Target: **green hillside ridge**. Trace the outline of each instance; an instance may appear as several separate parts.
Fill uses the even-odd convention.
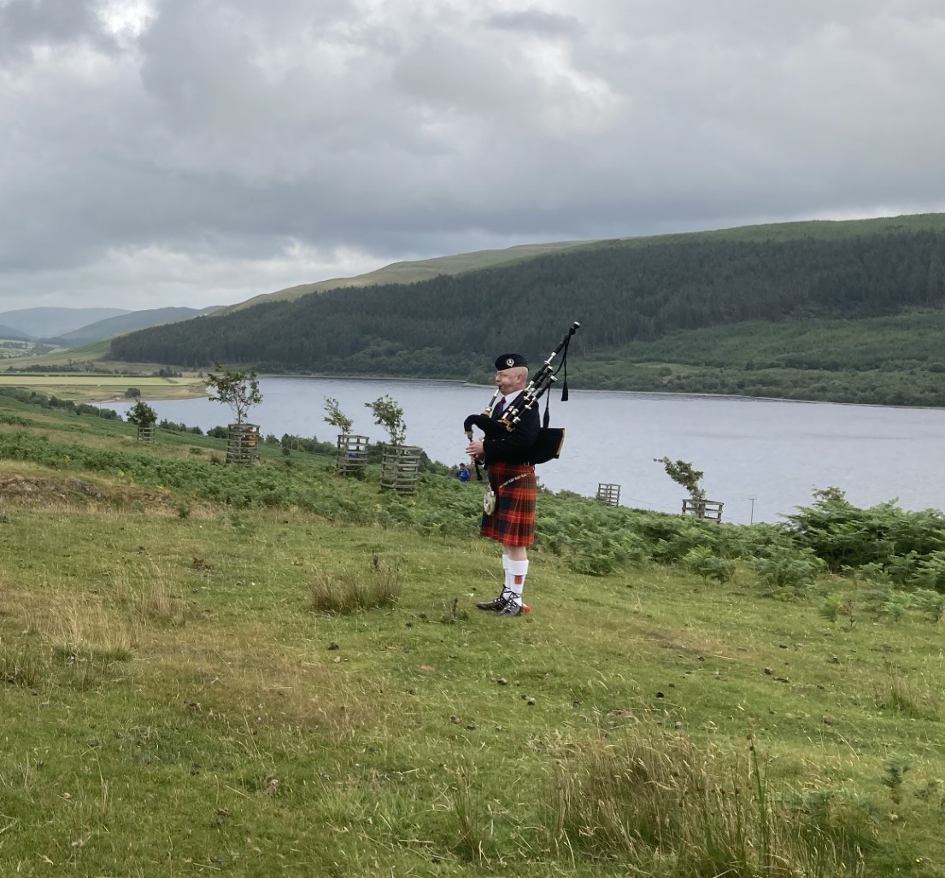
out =
[[[784,525],[734,526],[596,504],[565,492],[539,495],[539,531],[525,591],[532,613],[507,620],[471,608],[475,597],[494,592],[501,576],[497,546],[476,536],[481,492],[440,467],[426,466],[415,498],[380,492],[376,463],[362,480],[336,477],[332,442],[299,453],[297,437],[266,441],[255,468],[224,466],[222,440],[161,428],[153,445],[137,443],[133,426],[80,407],[66,413],[0,393],[0,811],[0,874],[149,875],[220,871],[233,876],[402,874],[550,876],[768,876],[941,878],[945,849],[939,825],[945,802],[945,709],[941,631],[945,594],[945,516],[884,505],[861,511],[828,490]],[[355,606],[330,612],[347,595]]]
[[[334,278],[316,282],[296,285],[285,289],[257,296],[222,311],[224,313],[274,301],[291,301],[312,293],[345,288],[357,288],[388,284],[405,284],[428,280],[440,275],[451,275],[480,270],[574,247],[585,246],[589,242],[554,242],[554,243],[518,245],[500,250],[485,250],[421,260],[397,262],[368,273],[346,278]]]
[[[945,406],[945,310],[915,309],[888,317],[831,320],[827,319],[772,323],[757,321],[689,331],[677,331],[658,340],[633,343],[612,353],[591,354],[573,367],[569,382],[574,386],[651,392],[719,394],[744,396],[912,406]]]
[[[824,240],[856,234],[904,230],[942,230],[942,214],[922,214],[875,219],[842,221],[822,220],[734,227],[726,229],[647,236],[633,236],[614,239],[598,239],[518,245],[504,249],[476,251],[424,260],[396,262],[377,270],[352,277],[333,278],[311,283],[301,284],[270,293],[260,294],[229,308],[221,309],[222,313],[274,301],[291,301],[312,293],[338,289],[393,284],[407,284],[431,279],[439,275],[452,275],[483,270],[560,251],[620,243],[629,246],[649,246],[655,243],[666,244],[680,243],[702,238],[713,240],[784,241],[810,237]]]
[[[921,349],[903,358],[901,341],[927,320],[936,325],[945,301],[945,214],[875,220],[781,224],[710,232],[597,242],[497,267],[415,283],[330,291],[124,336],[111,343],[112,358],[203,367],[219,362],[251,364],[266,372],[453,378],[481,381],[496,350],[515,347],[539,362],[574,319],[583,323],[572,353],[594,367],[574,370],[574,386],[755,395],[915,405],[945,405],[937,370],[945,360],[945,343],[926,332]],[[809,356],[791,356],[788,347],[803,337]],[[703,354],[708,337],[729,357]],[[863,350],[875,345],[878,353],[866,367]],[[811,356],[812,345],[822,345],[829,356]],[[645,367],[645,362],[661,362],[659,369]]]

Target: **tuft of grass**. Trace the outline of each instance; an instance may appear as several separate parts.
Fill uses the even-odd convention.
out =
[[[103,604],[101,600],[88,596],[73,594],[63,594],[60,599],[49,607],[47,617],[37,621],[36,626],[51,642],[70,654],[94,654],[104,656],[129,656],[137,641],[137,633],[132,623],[119,617]]]
[[[152,561],[145,569],[135,569],[117,575],[115,581],[115,592],[118,603],[124,607],[130,623],[134,628],[139,629],[155,623],[163,625],[174,626],[185,624],[185,603],[172,587],[164,570]]]
[[[34,690],[45,675],[46,668],[44,663],[38,656],[33,653],[21,650],[6,649],[0,653],[0,683]]]
[[[450,788],[450,807],[458,829],[458,838],[452,850],[464,861],[481,865],[488,860],[491,852],[491,832],[469,777],[467,766],[456,775],[456,782]]]
[[[940,710],[940,702],[936,690],[918,685],[906,672],[887,659],[884,663],[885,678],[877,683],[877,690],[875,698],[878,707],[891,709],[905,716],[920,719],[938,720]]]
[[[375,553],[366,569],[344,569],[338,572],[318,571],[308,585],[311,609],[317,612],[335,614],[348,614],[359,610],[393,606],[397,602],[402,590],[400,573],[397,568],[383,561]]]
[[[857,876],[863,874],[863,858],[858,846],[848,844],[843,823],[808,819],[805,812],[786,808],[770,788],[767,771],[752,745],[748,760],[731,759],[713,748],[701,750],[686,736],[668,733],[652,723],[641,723],[619,736],[600,737],[559,763],[546,802],[548,825],[557,849],[583,850],[601,859],[628,862],[633,870],[652,875],[729,876]]]

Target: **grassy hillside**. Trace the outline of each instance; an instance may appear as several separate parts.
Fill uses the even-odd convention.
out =
[[[440,275],[452,275],[478,271],[571,249],[610,246],[616,243],[630,247],[686,243],[699,240],[718,241],[781,242],[802,239],[831,240],[862,234],[893,233],[905,230],[916,231],[941,231],[943,226],[942,214],[924,214],[875,219],[846,221],[813,221],[757,225],[716,230],[601,240],[574,241],[521,245],[499,250],[485,250],[423,260],[398,262],[366,274],[297,285],[271,293],[259,295],[222,311],[237,310],[268,302],[294,300],[311,293],[343,288],[348,289],[390,284],[408,284],[428,280]]]
[[[411,284],[333,291],[128,335],[112,342],[112,357],[206,367],[216,361],[254,364],[263,371],[279,371],[482,379],[497,349],[520,349],[536,362],[544,358],[573,319],[583,323],[573,353],[595,366],[573,369],[575,386],[741,393],[880,403],[945,404],[937,372],[945,360],[945,341],[925,333],[922,350],[903,353],[901,341],[926,318],[938,326],[945,303],[945,214],[847,223],[802,223],[676,236],[595,243],[488,269]],[[788,347],[803,334],[808,355],[794,357]],[[706,353],[708,339],[730,339]],[[660,369],[641,368],[637,352]],[[863,352],[878,341],[875,356]]]
[[[268,302],[291,301],[312,293],[336,289],[353,289],[386,284],[408,284],[431,279],[439,275],[452,275],[481,270],[579,246],[586,246],[589,242],[551,242],[553,243],[520,245],[500,250],[485,250],[422,260],[397,262],[371,272],[347,278],[333,278],[317,282],[297,285],[271,293],[256,296],[223,311],[239,310]]]
[[[812,319],[778,322],[755,321],[688,331],[677,331],[655,341],[633,343],[613,352],[589,355],[573,364],[571,384],[597,388],[646,391],[701,393],[912,406],[945,406],[945,310],[915,309],[888,317],[853,319]]]
[[[540,532],[526,591],[533,613],[505,620],[470,608],[474,596],[493,594],[499,581],[498,552],[475,537],[479,491],[438,470],[424,472],[416,499],[379,493],[375,467],[363,481],[336,478],[331,452],[299,453],[266,443],[261,464],[249,470],[222,466],[219,440],[161,430],[154,446],[136,444],[129,424],[49,410],[0,396],[0,865],[0,874],[169,875],[216,872],[237,876],[284,874],[590,875],[941,876],[945,855],[939,824],[945,801],[941,634],[943,517],[885,507],[857,511],[830,494],[801,515],[794,528],[718,526],[632,510],[604,508],[567,494],[540,496]],[[352,612],[327,612],[330,595],[362,597]]]

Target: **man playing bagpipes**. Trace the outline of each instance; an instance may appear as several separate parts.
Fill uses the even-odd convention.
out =
[[[484,413],[467,417],[464,427],[470,440],[466,450],[478,469],[480,461],[486,465],[490,487],[485,497],[480,534],[502,543],[503,588],[493,600],[476,603],[480,609],[514,617],[530,611],[522,598],[528,568],[527,547],[534,542],[537,487],[534,465],[558,457],[563,439],[563,430],[548,427],[547,406],[543,426],[536,403],[555,379],[556,372],[565,364],[568,343],[580,324],[574,323],[566,337],[529,382],[526,358],[518,353],[503,354],[495,360],[497,392]],[[473,439],[472,425],[478,426],[485,434],[484,439]],[[552,367],[552,361],[563,349],[564,353],[556,369]],[[566,379],[562,391],[562,402],[567,400]]]
[[[536,407],[525,412],[512,431],[503,428],[468,444],[466,451],[474,460],[485,464],[494,501],[494,511],[484,511],[480,535],[499,541],[503,546],[502,563],[504,574],[504,587],[493,601],[476,603],[478,608],[513,616],[530,611],[521,598],[528,569],[527,548],[534,540],[537,481],[529,453],[540,432],[540,416]],[[527,361],[521,354],[513,353],[497,357],[495,380],[498,392],[489,411],[489,420],[498,423],[504,411],[521,396],[528,379]]]

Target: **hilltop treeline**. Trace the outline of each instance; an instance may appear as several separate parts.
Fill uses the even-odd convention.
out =
[[[115,359],[159,362],[201,367],[217,362],[252,363],[262,370],[358,374],[467,377],[502,348],[520,349],[535,359],[544,357],[575,318],[585,326],[575,341],[584,353],[597,355],[678,332],[757,321],[782,323],[815,319],[858,319],[896,314],[911,308],[941,309],[945,303],[945,216],[940,223],[922,226],[852,223],[850,236],[838,235],[834,223],[830,236],[764,240],[713,234],[603,242],[502,267],[412,284],[338,290],[142,331],[112,340],[111,355]]]

